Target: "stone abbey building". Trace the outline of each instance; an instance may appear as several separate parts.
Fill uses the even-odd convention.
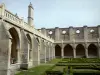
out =
[[[45,63],[50,60],[56,58],[95,58],[100,58],[100,27],[99,25],[94,27],[87,27],[86,25],[82,27],[78,27],[60,28],[56,27],[51,29],[47,29],[43,28],[39,29],[38,30],[34,28],[34,19],[33,15],[34,9],[31,3],[28,7],[28,23],[27,23],[16,15],[11,13],[11,12],[6,9],[4,4],[1,4],[0,7],[0,75],[14,75],[15,71],[21,68],[22,69],[27,69],[38,65],[42,63]]]

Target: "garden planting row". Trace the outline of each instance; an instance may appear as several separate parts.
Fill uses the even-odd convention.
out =
[[[64,58],[66,59],[62,59],[61,64],[62,62],[65,63],[100,63],[100,59],[98,58]]]
[[[82,75],[82,73],[85,75],[87,72],[88,74],[87,75],[91,73],[95,73],[95,75],[98,74],[96,75],[100,74],[100,59],[96,58],[89,58],[91,59],[83,58],[66,58],[68,59],[63,59],[57,63],[45,72],[43,75],[68,75],[66,74],[71,75],[75,75],[77,73],[81,73],[81,75]]]

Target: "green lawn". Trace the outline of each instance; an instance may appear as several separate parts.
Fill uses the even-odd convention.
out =
[[[56,66],[51,70],[54,71],[58,71],[63,72],[63,69],[67,67],[65,66]]]
[[[99,70],[92,70],[92,68],[95,69],[93,68],[99,69],[100,67],[100,66],[96,65],[100,62],[100,59],[96,58],[98,59],[90,58],[92,59],[82,58],[78,59],[80,58],[77,58],[73,59],[75,58],[69,59],[64,59],[56,58],[58,59],[54,59],[46,63],[42,64],[41,65],[30,69],[26,71],[22,71],[19,73],[15,75],[42,75],[42,74],[46,72],[44,71],[58,71],[63,72],[64,70],[65,69],[66,69],[65,73],[65,75],[68,69],[69,66],[70,68],[70,74],[71,74],[77,71],[82,71],[83,73],[84,69],[88,69],[90,70],[88,71],[99,72],[100,72]],[[92,63],[94,64],[89,64]],[[86,71],[88,70],[84,70]]]
[[[51,67],[50,65],[41,65],[30,69],[26,71],[22,71],[19,73],[15,75],[40,75],[45,72],[45,71]]]
[[[60,59],[54,59],[50,61],[45,64],[32,68],[26,71],[20,71],[22,72],[15,74],[18,75],[41,75],[42,74],[51,67],[54,65],[48,65],[51,64],[55,64],[60,61],[62,60]]]
[[[63,59],[57,58],[55,59],[50,60],[52,61],[47,62],[47,64],[55,64],[62,60]]]

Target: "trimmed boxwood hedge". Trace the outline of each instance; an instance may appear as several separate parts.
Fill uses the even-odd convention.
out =
[[[58,75],[57,73],[59,73],[59,75],[61,74],[62,75],[62,74],[65,75],[68,73],[70,74],[68,75],[73,75],[74,71],[72,70],[77,69],[91,69],[91,71],[94,70],[100,70],[100,65],[97,63],[100,63],[100,59],[98,58],[65,58],[63,59],[57,63],[52,67],[45,72],[46,73],[42,75],[47,75],[48,74],[53,75],[53,72],[55,74],[56,73]],[[57,66],[67,66],[63,69],[63,73],[62,71],[52,70]],[[85,73],[85,72],[84,71],[84,73]]]
[[[98,58],[65,58],[64,60],[63,58],[61,62],[58,63],[100,63],[100,59]]]

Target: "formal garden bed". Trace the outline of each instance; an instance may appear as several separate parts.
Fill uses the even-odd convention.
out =
[[[87,58],[89,59],[85,58],[64,58],[66,59],[62,59],[61,64],[62,62],[65,63],[100,63],[100,59],[98,58]]]
[[[18,71],[15,75],[42,75],[43,74],[48,70],[53,68],[55,64],[59,62],[60,61],[62,60],[60,59],[56,58],[58,59],[54,59],[50,61],[49,60],[46,64],[42,64],[36,67],[31,68],[27,70],[22,70]],[[51,64],[53,65],[50,65]]]
[[[100,59],[96,58],[88,58],[90,59],[84,58],[68,58],[64,59],[54,59],[50,61],[45,64],[43,64],[39,66],[32,68],[26,71],[22,71],[18,74],[15,75],[68,75],[66,74],[71,75],[92,75],[90,74],[95,75],[100,75]],[[50,65],[51,64],[53,65]]]
[[[51,67],[51,65],[41,65],[36,67],[35,67],[25,71],[26,70],[21,70],[21,72],[16,74],[17,75],[40,75],[45,72],[45,71]]]

